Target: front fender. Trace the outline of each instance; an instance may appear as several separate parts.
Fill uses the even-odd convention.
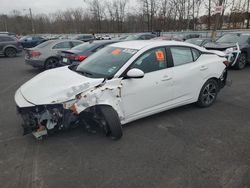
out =
[[[121,106],[121,90],[122,86],[121,82],[121,78],[116,78],[111,80],[110,80],[94,88],[93,89],[83,93],[78,96],[77,95],[78,99],[74,105],[76,112],[79,114],[88,108],[99,105],[107,105],[112,107],[118,114],[120,119],[124,119],[124,112]]]

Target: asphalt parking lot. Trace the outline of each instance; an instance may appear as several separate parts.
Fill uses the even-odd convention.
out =
[[[0,170],[0,187],[7,188],[89,188],[140,188],[221,188],[250,188],[250,65],[243,71],[230,70],[230,76],[233,82],[232,87],[225,87],[219,94],[217,101],[212,107],[204,109],[198,108],[194,105],[189,105],[176,109],[164,112],[129,124],[123,129],[124,133],[122,140],[114,141],[100,135],[89,135],[80,128],[54,135],[42,141],[35,140],[32,135],[22,136],[21,122],[18,118],[15,111],[14,93],[20,85],[40,72],[24,64],[24,58],[20,56],[15,58],[8,58],[0,57]]]

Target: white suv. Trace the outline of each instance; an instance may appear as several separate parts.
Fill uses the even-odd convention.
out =
[[[84,125],[87,129],[100,128],[105,131],[105,134],[117,139],[122,136],[122,125],[135,120],[176,107],[196,102],[200,107],[207,107],[213,104],[220,89],[225,85],[227,76],[226,59],[204,49],[194,45],[182,42],[168,41],[129,41],[110,45],[93,54],[77,66],[64,67],[46,71],[33,78],[18,89],[15,95],[15,99],[18,111],[24,121],[23,126],[26,134],[33,132],[36,137],[39,138],[53,130],[60,130],[67,129],[75,125]]]

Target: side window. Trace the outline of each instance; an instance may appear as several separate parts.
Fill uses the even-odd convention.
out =
[[[167,68],[166,57],[165,48],[159,48],[157,49],[151,50],[147,52],[146,52],[142,55],[135,61],[131,67],[131,69],[133,68],[137,68],[141,70],[145,73],[147,73],[160,70]]]
[[[98,46],[98,47],[93,49],[92,52],[96,52],[104,47],[104,45],[100,45],[102,46]]]
[[[14,39],[10,37],[4,36],[3,38],[2,36],[2,41],[8,42],[9,41],[16,41]]]
[[[138,38],[141,40],[145,40],[146,38],[146,36],[144,35],[142,35]]]
[[[145,36],[146,40],[151,39],[154,37],[151,35],[147,35]]]
[[[174,66],[177,66],[193,62],[193,56],[190,48],[186,47],[170,47],[170,50],[172,55]]]
[[[200,57],[201,53],[201,52],[196,49],[192,48],[191,50],[193,55],[193,61],[195,61]]]
[[[53,46],[53,49],[64,49],[71,48],[70,42],[62,42],[60,43],[59,43]]]
[[[73,41],[72,42],[74,48],[76,46],[82,44],[81,42]]]

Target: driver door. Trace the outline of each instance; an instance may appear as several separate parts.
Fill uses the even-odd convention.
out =
[[[122,104],[125,116],[125,119],[135,119],[149,115],[165,109],[168,105],[169,101],[171,101],[173,96],[173,90],[172,92],[173,82],[173,75],[172,70],[167,68],[167,63],[166,52],[165,48],[155,48],[157,49],[150,50],[141,55],[138,59],[133,62],[129,69],[137,68],[143,71],[145,74],[143,78],[125,78],[121,81],[123,86],[121,90]]]

